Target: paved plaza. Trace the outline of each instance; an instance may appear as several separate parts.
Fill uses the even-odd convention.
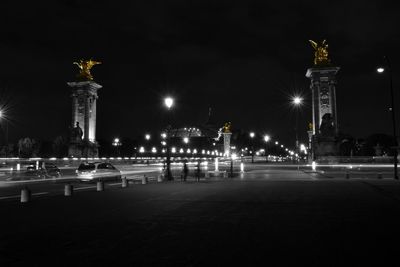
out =
[[[400,182],[387,179],[329,179],[299,170],[259,170],[229,178],[212,178],[206,181],[196,182],[192,179],[185,183],[176,181],[143,185],[132,185],[128,188],[107,187],[103,193],[90,190],[77,192],[71,197],[65,197],[61,194],[37,196],[31,202],[22,204],[15,200],[0,201],[0,211],[2,215],[0,241],[0,266],[26,265],[31,266],[80,266],[186,266],[233,265],[254,266],[312,265],[333,266],[348,264],[374,264],[387,265],[389,259],[396,259],[400,234]]]

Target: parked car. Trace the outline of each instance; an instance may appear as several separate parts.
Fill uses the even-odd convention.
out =
[[[47,178],[56,178],[61,176],[61,172],[59,168],[55,165],[52,163],[43,163],[41,167],[36,168],[36,165],[29,165],[26,170],[25,175],[32,178],[38,178],[42,179]]]
[[[80,164],[80,165],[76,171],[77,175],[77,178],[82,181],[105,180],[117,180],[121,179],[121,172],[111,164],[110,163],[102,162],[95,162],[91,163],[87,162],[85,162]]]

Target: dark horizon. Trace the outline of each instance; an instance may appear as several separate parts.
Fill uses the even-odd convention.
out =
[[[215,122],[222,124],[231,120],[233,128],[267,133],[289,146],[293,146],[295,113],[290,104],[290,96],[300,92],[305,100],[299,120],[299,134],[304,143],[307,139],[306,131],[311,118],[311,103],[309,81],[305,76],[307,68],[312,67],[314,52],[307,40],[328,40],[331,63],[342,68],[337,75],[338,126],[341,132],[364,138],[373,133],[391,134],[389,85],[386,75],[378,75],[375,70],[386,54],[392,60],[395,90],[398,84],[399,38],[395,25],[400,24],[396,15],[397,4],[388,4],[381,1],[317,4],[310,0],[295,4],[283,3],[258,3],[254,1],[237,1],[230,3],[223,1],[143,1],[122,5],[114,3],[102,4],[90,0],[35,3],[24,3],[24,9],[19,9],[17,3],[9,2],[3,6],[2,24],[8,26],[1,29],[0,42],[1,59],[0,67],[1,105],[6,105],[5,111],[9,121],[9,142],[15,142],[23,136],[52,141],[58,135],[67,134],[71,121],[71,106],[70,91],[66,83],[74,80],[78,71],[72,62],[82,58],[91,58],[104,62],[91,70],[95,80],[104,87],[99,90],[97,139],[110,140],[114,137],[135,136],[160,130],[165,126],[166,111],[162,105],[163,96],[170,95],[175,96],[174,121],[176,126],[199,125],[207,120],[208,108],[212,107]],[[4,144],[4,130],[1,139]],[[396,94],[397,107],[399,102]]]

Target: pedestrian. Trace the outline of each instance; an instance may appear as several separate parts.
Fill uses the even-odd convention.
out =
[[[186,182],[187,177],[189,170],[186,162],[184,162],[183,169],[183,181]]]

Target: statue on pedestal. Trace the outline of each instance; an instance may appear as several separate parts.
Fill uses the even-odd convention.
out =
[[[316,42],[312,40],[309,40],[309,41],[314,49],[315,49],[315,52],[314,65],[329,65],[330,63],[330,61],[328,57],[328,45],[325,39],[320,45]]]
[[[334,137],[335,135],[335,130],[334,121],[331,114],[329,113],[327,113],[323,115],[321,124],[319,130],[321,136],[326,137]]]
[[[90,72],[91,68],[96,65],[101,64],[101,62],[95,61],[91,59],[89,60],[82,60],[82,59],[78,62],[73,62],[73,64],[77,65],[80,69],[80,71],[78,75],[76,76],[81,80],[88,81],[92,81],[93,79],[93,77]]]
[[[82,143],[83,133],[83,132],[79,125],[79,122],[76,122],[76,126],[75,127],[71,129],[70,134],[70,142],[73,143]]]

